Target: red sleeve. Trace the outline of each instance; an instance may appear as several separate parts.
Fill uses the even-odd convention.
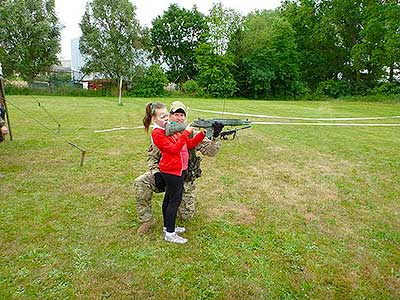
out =
[[[192,149],[196,147],[196,146],[202,142],[205,136],[205,134],[204,132],[200,132],[197,134],[192,138],[187,140],[187,145],[188,149]]]
[[[178,139],[176,143],[171,142],[168,137],[165,136],[165,131],[160,129],[154,129],[152,133],[152,138],[154,143],[159,149],[162,152],[173,154],[179,153],[182,149],[186,142],[189,138],[189,132],[185,130],[182,133]]]

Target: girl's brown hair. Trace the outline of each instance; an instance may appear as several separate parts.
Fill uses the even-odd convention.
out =
[[[156,110],[161,109],[166,107],[166,105],[162,103],[156,103],[150,102],[152,103],[148,103],[145,108],[145,115],[143,119],[143,124],[146,132],[148,132],[152,119],[152,117],[156,115]]]

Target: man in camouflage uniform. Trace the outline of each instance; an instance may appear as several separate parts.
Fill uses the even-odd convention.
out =
[[[5,117],[5,107],[4,107],[2,102],[0,98],[0,142],[3,142],[5,139],[6,134],[8,134],[8,130],[6,126]]]
[[[2,64],[0,63],[0,106],[0,142],[4,141],[5,140],[5,136],[8,132],[8,130],[5,124],[5,112],[6,114],[5,106],[3,102],[3,98],[4,96],[2,90],[3,89],[2,82],[3,77],[2,68]]]
[[[138,230],[138,234],[146,234],[155,223],[153,216],[152,205],[152,196],[153,192],[160,193],[165,191],[165,186],[158,165],[161,155],[160,151],[152,142],[148,150],[147,162],[149,171],[135,179],[134,184],[134,192],[136,200],[137,214],[141,224]],[[222,143],[218,137],[223,127],[222,123],[213,124],[213,136],[211,139],[205,138],[195,149],[189,150],[189,161],[188,174],[185,178],[184,183],[184,190],[181,204],[178,210],[178,217],[182,219],[188,219],[193,217],[195,212],[195,190],[196,188],[195,179],[201,176],[200,162],[202,158],[196,155],[197,151],[206,156],[215,156],[218,152]],[[180,124],[186,122],[187,110],[185,105],[179,101],[174,101],[171,105],[169,121]]]

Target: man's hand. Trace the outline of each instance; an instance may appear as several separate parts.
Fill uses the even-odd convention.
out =
[[[223,124],[219,122],[215,122],[212,124],[213,132],[213,136],[214,138],[218,137],[224,127],[224,124]]]
[[[155,180],[155,185],[160,191],[164,191],[165,189],[165,182],[161,173],[159,172],[158,172],[154,174]]]

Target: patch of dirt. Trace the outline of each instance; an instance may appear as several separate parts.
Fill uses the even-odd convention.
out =
[[[108,149],[106,152],[106,155],[111,156],[117,156],[121,155],[121,153],[120,149],[116,149],[110,148],[112,149]]]
[[[386,281],[386,285],[392,293],[394,297],[395,298],[400,299],[400,278],[398,277],[393,276],[389,276]]]
[[[283,211],[294,212],[303,216],[306,224],[313,223],[323,232],[347,236],[352,234],[354,227],[345,216],[341,217],[342,207],[336,204],[342,200],[336,182],[343,177],[347,177],[351,169],[356,168],[351,162],[338,160],[334,157],[324,154],[313,154],[312,157],[306,154],[299,153],[294,157],[286,157],[283,147],[277,147],[273,150],[268,149],[264,159],[255,161],[245,167],[227,168],[223,169],[217,167],[206,158],[203,165],[204,175],[198,181],[197,195],[198,203],[206,203],[204,210],[212,217],[222,217],[226,214],[232,214],[235,223],[254,223],[259,211],[268,206],[277,207]],[[272,156],[270,151],[284,153],[282,157]],[[332,225],[326,222],[331,219],[338,222]],[[219,180],[224,177],[224,181]]]
[[[239,203],[231,201],[228,202],[224,202],[217,206],[208,206],[204,209],[206,209],[206,214],[212,218],[212,219],[216,219],[221,218],[227,215],[231,217],[233,222],[237,224],[251,224],[255,223],[256,219],[256,215],[252,208],[247,205],[243,203]]]

